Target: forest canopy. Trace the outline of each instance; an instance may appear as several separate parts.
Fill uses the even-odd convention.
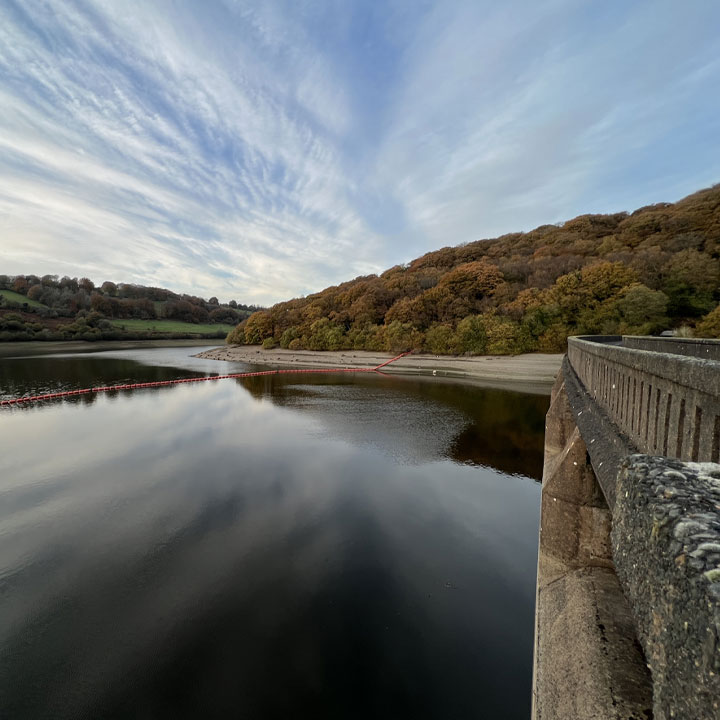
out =
[[[507,354],[525,352],[564,352],[568,336],[580,334],[653,334],[682,327],[694,328],[697,335],[720,338],[720,184],[689,196],[676,203],[661,203],[626,212],[604,215],[583,215],[563,223],[452,247],[446,247],[376,275],[363,276],[303,298],[297,298],[257,312],[237,325],[227,338],[228,344],[261,344],[292,349],[335,350],[345,349],[399,351],[414,348],[437,354]]]

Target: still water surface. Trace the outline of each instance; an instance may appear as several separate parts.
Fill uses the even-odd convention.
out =
[[[306,376],[229,380],[88,397],[0,411],[0,718],[523,718],[529,717],[535,571],[543,428],[549,398],[422,379],[375,375]],[[0,360],[0,398],[95,385],[243,371],[249,366],[190,358],[199,348],[156,349]]]

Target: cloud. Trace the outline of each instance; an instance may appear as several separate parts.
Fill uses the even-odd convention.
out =
[[[124,2],[6,2],[0,8],[0,245],[4,272],[64,273],[149,284],[245,302],[270,303],[408,260],[430,249],[569,218],[581,212],[618,210],[677,197],[719,179],[720,151],[717,146],[720,42],[712,31],[720,17],[713,3],[681,8],[669,1],[623,4],[456,1],[320,4],[313,2]]]

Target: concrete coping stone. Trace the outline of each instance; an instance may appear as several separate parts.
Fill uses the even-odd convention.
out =
[[[707,359],[720,360],[720,340],[701,338],[682,338],[647,336],[622,336],[622,342],[623,346],[630,348],[690,356]]]
[[[720,396],[720,362],[713,360],[660,352],[630,348],[619,345],[596,342],[580,337],[568,338],[570,356],[575,350],[602,358],[607,361],[621,365],[633,371],[662,378],[672,383],[689,388],[708,395]]]

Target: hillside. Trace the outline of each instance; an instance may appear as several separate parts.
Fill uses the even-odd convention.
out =
[[[31,340],[100,340],[166,338],[224,337],[232,327],[259,308],[239,304],[234,301],[223,305],[214,297],[209,300],[193,296],[177,294],[167,289],[107,281],[98,286],[88,278],[26,275],[10,276],[0,274],[0,341]]]
[[[392,351],[415,348],[438,354],[502,354],[538,351],[564,351],[568,335],[587,333],[653,333],[682,326],[694,327],[697,335],[720,337],[720,184],[673,203],[663,203],[608,215],[583,215],[558,225],[545,225],[531,231],[444,248],[382,273],[358,278],[307,297],[294,299],[253,314],[228,334],[227,343],[316,350],[360,349]]]

